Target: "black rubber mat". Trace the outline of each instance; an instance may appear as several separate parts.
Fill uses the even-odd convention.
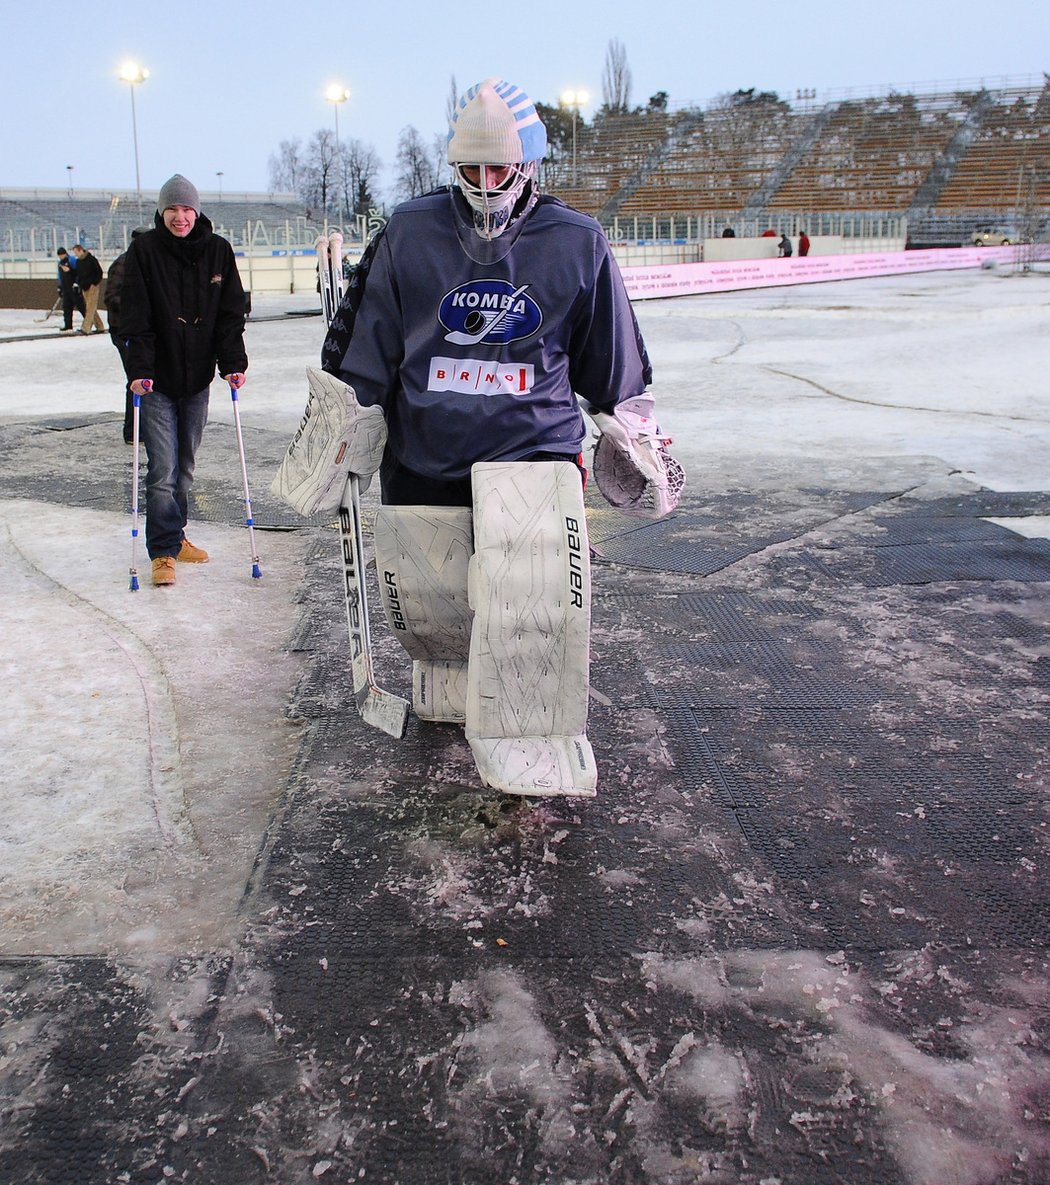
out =
[[[1042,491],[1016,492],[1002,492],[982,489],[954,497],[947,497],[925,501],[905,496],[899,500],[899,506],[908,509],[914,508],[918,514],[956,517],[1010,517],[1043,516],[1050,514],[1050,493]]]
[[[1028,582],[1050,580],[1050,540],[1027,539],[1011,535],[1005,542],[921,543],[874,547],[867,553],[845,557],[814,553],[800,558],[831,579],[861,583],[867,588],[958,581],[983,582],[1009,581]]]
[[[869,520],[876,533],[863,541],[877,547],[925,544],[962,543],[975,541],[1008,542],[1017,537],[1006,528],[979,518],[926,516],[917,514],[892,517],[876,517]]]
[[[980,523],[992,504],[1035,507],[1041,494],[885,502],[895,491],[696,490],[669,523],[639,526],[596,508],[590,722],[601,782],[597,799],[523,802],[482,788],[462,728],[411,721],[403,741],[366,728],[353,710],[336,532],[324,524],[303,524],[299,624],[289,643],[303,671],[287,707],[302,725],[294,768],[259,847],[230,950],[143,952],[78,958],[53,950],[0,961],[0,1181],[31,1185],[297,1185],[304,1181],[435,1185],[688,1185],[705,1180],[747,1185],[904,1185],[951,1174],[979,1148],[988,1185],[1046,1185],[1050,1167],[1037,1119],[1045,1111],[1050,909],[1045,873],[1050,731],[1049,546]],[[115,418],[56,431],[32,425],[0,425],[0,495],[120,509],[129,459]],[[202,452],[198,508],[219,522],[239,519],[233,431],[214,426]],[[260,477],[258,518],[280,523],[263,490],[284,446],[274,434],[254,433],[248,449]],[[375,663],[392,690],[407,695],[409,660],[378,624]],[[837,546],[814,547],[808,532],[830,523]]]

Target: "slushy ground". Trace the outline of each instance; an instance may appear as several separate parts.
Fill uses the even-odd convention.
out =
[[[139,548],[140,591],[129,591],[131,451],[121,440],[122,376],[107,336],[62,338],[43,311],[0,311],[0,345],[0,682],[5,710],[0,721],[0,1181],[724,1182],[1033,1185],[1050,1179],[1046,854],[1050,415],[1046,374],[1050,276],[983,269],[637,304],[662,419],[690,480],[679,512],[661,525],[626,521],[588,493],[594,576],[591,729],[601,779],[596,801],[519,803],[481,789],[460,729],[412,722],[402,743],[368,730],[354,715],[335,532],[327,521],[304,522],[270,496],[269,483],[302,410],[324,329],[311,295],[256,298],[246,337],[252,365],[239,399],[262,578],[253,579],[230,394],[217,382],[198,469],[191,538],[213,555],[206,567],[180,566],[175,589],[154,590]],[[377,621],[377,673],[390,690],[408,694],[408,660]]]

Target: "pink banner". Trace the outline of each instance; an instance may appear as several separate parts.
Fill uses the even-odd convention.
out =
[[[624,266],[622,270],[630,299],[636,300],[889,275],[905,273],[980,267],[983,262],[1012,263],[1019,248],[1009,246],[990,248],[944,248],[908,251],[876,252],[848,255],[830,255],[651,266]]]

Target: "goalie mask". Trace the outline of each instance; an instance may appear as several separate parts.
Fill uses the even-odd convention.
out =
[[[536,167],[548,148],[545,129],[530,98],[516,86],[503,80],[490,78],[470,88],[460,100],[451,117],[447,153],[455,181],[473,212],[474,228],[480,238],[491,241],[501,235],[510,223],[520,200],[530,187],[534,192]]]

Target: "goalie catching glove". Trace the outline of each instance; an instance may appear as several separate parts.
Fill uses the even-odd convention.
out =
[[[670,513],[677,507],[686,479],[681,465],[665,450],[671,439],[663,434],[653,415],[654,401],[651,395],[641,395],[618,404],[612,414],[586,409],[601,433],[594,447],[593,472],[597,487],[609,503],[623,514],[655,521]]]
[[[377,406],[361,407],[352,387],[336,377],[316,368],[308,367],[309,397],[300,426],[289,446],[271,486],[272,492],[303,515],[334,511],[339,505],[346,480],[351,473],[361,478],[361,488],[366,489],[372,476],[379,468],[387,438],[387,430],[382,410]]]

